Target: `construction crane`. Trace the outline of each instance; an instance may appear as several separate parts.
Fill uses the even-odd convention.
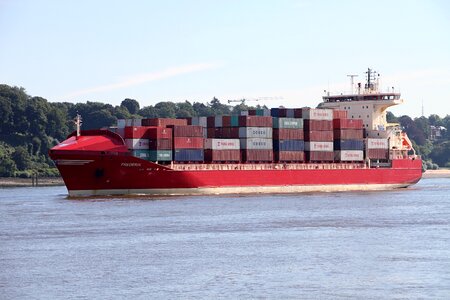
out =
[[[241,104],[244,104],[245,102],[252,101],[268,101],[277,100],[281,100],[284,98],[282,97],[259,97],[257,98],[245,98],[238,100],[228,100],[228,103],[241,102]]]

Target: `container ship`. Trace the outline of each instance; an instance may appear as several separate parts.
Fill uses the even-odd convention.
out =
[[[387,123],[386,118],[386,108],[403,103],[398,92],[381,92],[374,72],[368,68],[365,86],[358,83],[355,92],[336,95],[327,94],[317,107],[259,109],[243,111],[238,115],[229,115],[175,119],[168,118],[128,119],[118,120],[117,127],[95,130],[80,130],[81,122],[77,115],[77,129],[65,140],[51,149],[49,155],[54,161],[64,181],[70,196],[123,195],[176,195],[315,192],[365,190],[380,190],[407,187],[418,182],[422,175],[422,161],[415,153],[410,140],[397,124]]]

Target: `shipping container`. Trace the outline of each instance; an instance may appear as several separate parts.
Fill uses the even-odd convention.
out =
[[[147,160],[151,160],[150,155],[150,150],[132,150],[132,155],[141,159]]]
[[[176,149],[203,149],[204,145],[203,137],[174,137],[173,144],[173,148]]]
[[[286,140],[290,139],[299,140],[303,140],[304,138],[304,133],[303,129],[273,129],[273,139],[277,139],[282,140],[286,139]]]
[[[363,161],[364,159],[363,151],[357,150],[344,150],[340,151],[334,151],[334,157],[335,161]]]
[[[241,151],[239,150],[219,150],[205,149],[204,154],[204,160],[207,162],[239,162],[241,159]]]
[[[150,150],[150,160],[153,161],[171,161],[172,159],[172,150]]]
[[[186,162],[191,161],[195,161],[199,162],[200,161],[204,161],[204,150],[202,149],[175,149],[173,152],[173,160],[181,162],[182,161]]]
[[[286,118],[287,116],[287,109],[285,108],[271,108],[270,111],[270,115],[273,117],[282,118]]]
[[[142,126],[156,126],[160,127],[173,126],[175,125],[180,126],[189,125],[186,123],[188,123],[186,119],[163,118],[150,118],[148,119],[142,119]]]
[[[319,162],[326,161],[330,162],[334,161],[334,153],[333,151],[329,152],[319,151],[309,151],[305,152],[306,161],[311,162]]]
[[[239,127],[239,137],[242,138],[267,138],[271,139],[273,135],[273,129],[270,127]]]
[[[295,118],[295,116],[294,109],[290,108],[292,109],[287,109],[286,112],[286,117],[289,118]]]
[[[207,127],[211,128],[214,127],[230,127],[231,125],[231,116],[210,116],[212,117],[207,117]]]
[[[128,149],[141,150],[148,150],[149,148],[149,139],[124,139],[125,141],[125,143],[128,148]]]
[[[237,115],[232,115],[231,118],[230,123],[231,121],[231,125],[229,126],[234,127],[238,127],[239,125],[239,116]]]
[[[367,138],[366,140],[365,138],[366,145],[366,149],[388,149],[389,147],[388,139]]]
[[[333,146],[333,142],[321,142],[311,141],[309,142],[305,142],[305,150],[308,151],[312,151],[317,152],[315,151],[324,152],[333,152],[334,150]]]
[[[142,121],[142,119],[118,119],[117,123],[117,127],[120,128],[124,128],[128,126],[133,126],[137,127],[139,126],[143,126]]]
[[[378,159],[385,160],[389,159],[389,150],[387,149],[367,149],[366,152],[366,157],[370,159]]]
[[[242,116],[248,116],[249,114],[248,110],[243,110],[245,111],[241,111],[239,115]]]
[[[303,119],[295,118],[280,118],[274,117],[273,120],[273,128],[277,128],[294,129],[302,129],[303,127]]]
[[[173,130],[173,136],[176,137],[203,137],[203,127],[202,127],[198,125],[190,125],[180,126],[176,125],[171,127]]]
[[[150,138],[148,132],[148,127],[138,126],[140,127],[134,126],[126,126],[124,129],[124,138],[129,139],[140,139],[145,138],[143,139],[148,139]]]
[[[188,118],[190,119],[190,123],[188,119],[188,126],[189,125],[197,125],[206,128],[207,126],[207,117],[191,117],[193,118]]]
[[[361,140],[335,140],[333,144],[334,146],[334,150],[359,150],[363,151],[364,149],[364,142],[361,138]]]
[[[207,128],[207,137],[210,138],[239,138],[239,128],[237,127],[222,127],[220,128]]]
[[[347,119],[348,114],[346,110],[343,110],[333,109],[333,119]]]
[[[302,109],[300,108],[295,108],[294,110],[293,108],[294,114],[294,118],[302,118]]]
[[[307,131],[320,131],[333,130],[333,121],[323,120],[308,120],[304,119],[303,124],[304,122],[304,130]]]
[[[149,149],[152,150],[171,150],[173,145],[173,139],[171,138],[169,139],[150,139],[149,142]]]
[[[266,116],[239,116],[239,126],[242,127],[272,127],[272,117]]]
[[[243,149],[249,149],[251,150],[256,149],[265,150],[269,149],[273,149],[272,139],[264,138],[241,138],[240,141],[240,148]]]
[[[271,111],[268,109],[255,109],[253,110],[248,110],[248,115],[251,116],[271,116]]]
[[[239,150],[240,148],[240,140],[238,139],[229,139],[210,138],[206,139],[205,138],[204,149],[221,150]]]
[[[361,119],[334,119],[333,122],[333,127],[336,129],[363,129],[363,120]]]
[[[251,150],[241,150],[241,155],[242,161],[247,162],[272,162],[273,160],[273,151],[270,149],[253,149]]]
[[[303,140],[273,140],[273,147],[274,151],[304,151],[305,145]]]
[[[172,130],[171,128],[161,127],[148,127],[148,133],[149,139],[172,139]]]
[[[306,108],[302,108],[302,115],[301,117],[306,120],[321,120],[332,121],[333,119],[333,110],[331,109],[320,109]]]
[[[305,153],[302,151],[274,151],[274,160],[277,162],[303,162],[305,159]]]
[[[334,139],[339,139],[343,140],[352,139],[363,139],[364,135],[363,136],[364,130],[362,129],[334,129],[333,133]]]
[[[333,131],[331,130],[324,131],[326,130],[322,131],[305,131],[304,134],[304,139],[307,141],[313,141],[332,142],[333,140]]]

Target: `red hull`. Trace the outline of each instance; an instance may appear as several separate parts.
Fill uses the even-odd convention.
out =
[[[173,169],[131,156],[119,136],[112,133],[106,134],[102,131],[96,131],[77,139],[73,136],[51,150],[50,155],[55,162],[63,178],[70,195],[125,194],[139,193],[154,194],[193,194],[218,191],[219,192],[277,192],[276,186],[281,192],[319,190],[327,191],[327,187],[336,187],[331,190],[365,189],[370,186],[387,187],[405,187],[419,181],[422,175],[422,161],[409,159],[393,160],[390,168],[367,168],[361,164],[348,164],[342,163],[320,164],[195,164],[176,165]],[[311,190],[305,187],[316,187]],[[94,140],[101,141],[99,145]]]

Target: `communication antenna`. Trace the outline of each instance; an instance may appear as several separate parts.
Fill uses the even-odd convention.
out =
[[[351,90],[351,94],[353,94],[354,81],[354,77],[358,77],[359,76],[354,74],[350,74],[346,76],[350,77],[350,81],[351,87],[350,92]]]
[[[422,117],[424,117],[424,103],[422,99],[422,109],[421,114],[422,112]]]

